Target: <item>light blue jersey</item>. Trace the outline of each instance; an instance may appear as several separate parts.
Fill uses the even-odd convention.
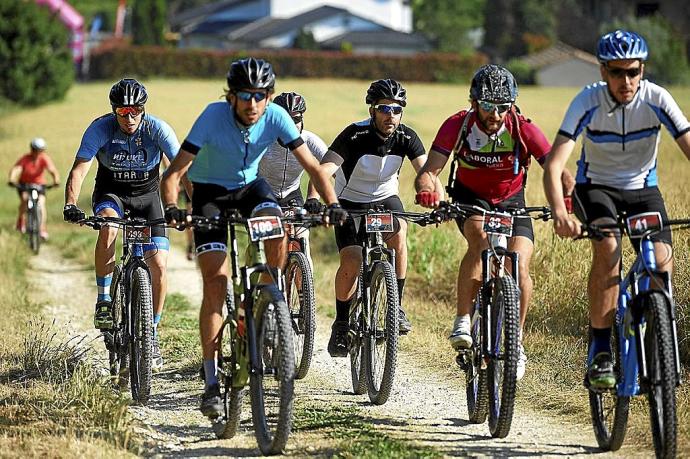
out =
[[[248,127],[240,126],[235,120],[233,107],[225,101],[210,103],[197,119],[184,143],[199,148],[193,163],[188,172],[188,176],[192,182],[216,184],[231,190],[243,187],[257,179],[260,160],[274,141],[279,140],[287,146],[300,139],[300,134],[291,118],[283,108],[275,104],[269,104],[263,115],[255,124]]]

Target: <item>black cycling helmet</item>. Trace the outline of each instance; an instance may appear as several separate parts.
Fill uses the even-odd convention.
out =
[[[110,102],[112,107],[131,106],[140,106],[145,104],[148,98],[146,88],[135,79],[126,78],[121,80],[111,87],[109,96]]]
[[[227,74],[227,81],[229,89],[262,89],[273,90],[275,83],[275,75],[271,64],[264,60],[251,57],[232,62],[229,70]]]
[[[306,102],[303,96],[294,92],[285,92],[280,94],[273,99],[273,102],[282,107],[294,118],[299,117],[301,118],[306,109]]]
[[[475,74],[471,82],[470,93],[470,98],[474,100],[482,100],[499,103],[514,103],[518,94],[518,87],[514,77],[507,69],[497,65],[491,64],[481,67]]]
[[[375,104],[378,100],[385,99],[394,100],[404,107],[406,106],[406,91],[400,83],[392,79],[382,79],[372,82],[366,94],[365,102],[370,105]]]

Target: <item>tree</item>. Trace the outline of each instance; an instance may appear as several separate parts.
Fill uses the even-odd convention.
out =
[[[316,50],[320,49],[319,45],[314,37],[313,32],[301,28],[298,32],[294,39],[292,47],[297,49],[312,50]]]
[[[56,16],[51,15],[48,9],[23,0],[1,0],[0,5],[0,17],[6,18],[0,22],[0,85],[0,95],[9,100],[26,105],[38,105],[46,102],[63,98],[74,80],[75,70],[69,43],[69,32]]]
[[[483,20],[483,10],[486,0],[467,0],[460,2],[456,0],[413,0],[412,5],[414,21],[414,29],[428,37],[435,42],[438,49],[442,51],[468,53],[473,51],[477,44],[471,37],[471,32],[481,28]]]
[[[165,0],[135,0],[133,8],[132,17],[133,43],[140,45],[161,45],[165,43],[164,34],[167,23],[167,10]]]

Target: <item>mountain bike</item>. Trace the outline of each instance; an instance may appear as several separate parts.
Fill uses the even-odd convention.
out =
[[[499,211],[490,211],[477,206],[454,203],[444,203],[439,209],[432,211],[430,219],[440,221],[477,216],[482,218],[483,230],[487,235],[488,247],[481,253],[482,273],[482,283],[475,301],[471,319],[472,345],[469,349],[460,351],[455,360],[465,372],[467,403],[470,423],[483,423],[488,419],[490,434],[496,438],[504,438],[509,434],[512,422],[517,384],[517,366],[519,355],[519,331],[520,309],[519,276],[519,253],[508,251],[508,240],[512,235],[514,218],[528,218],[547,221],[550,217],[550,209],[546,207],[529,207]]]
[[[282,276],[267,265],[264,249],[264,240],[283,237],[284,229],[280,218],[275,216],[257,217],[245,219],[233,210],[212,218],[192,216],[190,224],[196,229],[218,227],[229,228],[230,258],[232,278],[232,289],[228,288],[225,305],[224,320],[219,336],[218,363],[219,382],[224,403],[224,414],[212,420],[213,431],[218,438],[232,438],[236,433],[239,425],[242,402],[248,384],[251,398],[252,419],[259,448],[263,454],[278,454],[284,450],[292,427],[292,419],[295,364],[292,329],[289,310],[280,287]],[[236,226],[246,226],[251,244],[248,263],[240,266]],[[274,282],[267,285],[258,284],[258,273],[270,272]]]
[[[302,379],[307,375],[312,359],[316,322],[314,283],[311,264],[307,255],[305,236],[305,229],[323,223],[321,215],[309,215],[300,207],[292,206],[283,209],[284,215],[283,221],[288,235],[288,256],[284,276],[285,297],[289,308],[292,327],[296,369],[295,379]]]
[[[150,270],[145,261],[145,249],[151,242],[150,227],[165,224],[165,219],[148,221],[141,218],[126,218],[93,216],[76,222],[99,231],[104,226],[116,227],[122,230],[122,254],[114,269],[110,290],[112,302],[113,328],[102,332],[109,355],[109,367],[111,377],[115,385],[124,390],[129,382],[133,400],[140,404],[147,404],[150,395],[152,379],[153,325],[153,302]]]
[[[18,184],[10,183],[8,184],[21,192],[26,192],[28,195],[26,211],[26,233],[28,237],[29,247],[35,254],[39,253],[41,241],[40,231],[42,222],[42,212],[39,196],[47,190],[59,186],[55,184],[50,185],[26,184]]]
[[[668,274],[657,269],[654,245],[650,237],[666,227],[678,226],[682,228],[690,228],[690,220],[678,220],[662,221],[659,212],[650,212],[627,217],[622,215],[617,223],[583,226],[583,237],[596,238],[619,236],[621,231],[633,239],[640,239],[640,249],[632,265],[620,282],[612,336],[612,356],[617,379],[615,387],[610,390],[598,390],[585,383],[589,390],[590,411],[596,439],[600,449],[615,451],[621,447],[626,434],[630,400],[633,396],[646,395],[648,399],[654,447],[657,457],[674,457],[676,453],[677,422],[676,417],[675,390],[681,383],[675,305],[673,299],[671,281]],[[618,271],[623,274],[622,256]]]

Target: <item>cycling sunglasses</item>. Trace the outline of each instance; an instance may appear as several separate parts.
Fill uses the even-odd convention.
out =
[[[144,112],[144,106],[124,106],[122,107],[116,107],[114,110],[117,115],[123,118],[129,116],[136,117]]]
[[[491,102],[479,100],[478,104],[481,109],[487,112],[493,113],[494,109],[500,114],[501,114],[507,111],[511,108],[512,104],[508,103],[496,104]]]
[[[379,112],[384,114],[395,115],[400,115],[403,111],[403,107],[399,105],[395,104],[385,105],[387,104],[378,104],[374,105],[374,109]]]
[[[615,78],[622,78],[626,76],[631,79],[633,79],[639,76],[641,72],[641,66],[633,68],[626,69],[615,67],[609,67],[607,64],[606,69],[608,74]]]
[[[257,102],[264,100],[268,96],[267,92],[258,92],[240,91],[236,91],[235,94],[239,99],[245,102],[249,102],[253,98]]]

